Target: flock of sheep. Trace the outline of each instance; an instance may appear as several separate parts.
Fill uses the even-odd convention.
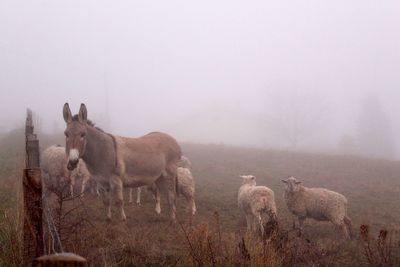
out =
[[[346,238],[351,238],[351,221],[347,215],[347,199],[342,195],[336,192],[321,188],[308,188],[302,185],[294,176],[282,181],[285,187],[284,196],[289,211],[297,217],[300,231],[302,231],[304,220],[310,218],[321,221],[329,221],[341,228]],[[64,146],[51,146],[44,151],[41,159],[44,176],[44,188],[46,196],[53,191],[63,187],[68,187],[69,193],[73,196],[73,189],[78,178],[82,178],[80,194],[82,196],[88,183],[92,180],[92,187],[97,195],[100,195],[99,184],[95,183],[94,179],[90,179],[91,176],[84,162],[80,160],[77,168],[72,171],[67,170],[67,160]],[[277,211],[275,201],[274,193],[269,187],[256,185],[256,177],[252,175],[242,175],[242,184],[238,192],[238,205],[241,211],[245,215],[247,226],[247,230],[251,232],[264,234],[264,225],[269,220],[277,220]],[[195,185],[193,176],[190,170],[191,164],[187,157],[182,156],[181,161],[181,165],[178,169],[177,186],[177,194],[185,197],[192,215],[196,214],[196,207],[194,198],[195,190]],[[146,189],[153,194],[156,204],[156,213],[161,213],[160,196],[155,189],[155,185],[148,185]],[[137,188],[137,198],[136,203],[140,205],[141,201],[140,198],[142,187]],[[130,189],[129,196],[129,202],[133,202],[133,189]]]

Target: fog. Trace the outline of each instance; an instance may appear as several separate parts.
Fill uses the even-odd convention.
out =
[[[62,105],[68,101],[74,114],[82,101],[87,105],[89,117],[105,130],[121,135],[139,136],[151,131],[164,131],[173,135],[180,141],[203,143],[221,143],[231,145],[344,153],[361,153],[371,156],[399,158],[399,142],[394,138],[400,134],[399,102],[400,98],[400,28],[400,1],[367,1],[363,0],[343,1],[134,1],[26,1],[4,0],[0,2],[0,133],[23,125],[26,108],[30,107],[40,118],[40,129],[46,132],[62,131],[65,125],[62,116]]]

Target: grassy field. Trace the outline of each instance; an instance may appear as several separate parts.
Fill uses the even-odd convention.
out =
[[[100,199],[87,193],[83,201],[76,199],[65,204],[63,214],[75,207],[79,207],[62,220],[61,236],[65,250],[77,253],[87,258],[93,266],[189,266],[289,266],[360,266],[377,265],[382,261],[387,261],[386,266],[399,266],[400,245],[398,241],[400,226],[400,164],[394,161],[376,160],[350,156],[321,155],[292,152],[250,149],[213,145],[182,144],[183,152],[192,160],[192,171],[196,180],[196,202],[198,211],[190,227],[188,214],[185,210],[185,201],[182,197],[178,203],[178,225],[170,226],[166,199],[162,200],[163,214],[157,215],[154,211],[154,202],[148,193],[143,193],[142,206],[126,203],[127,223],[121,222],[115,209],[112,222],[108,224],[105,219],[105,210]],[[353,223],[353,231],[358,235],[354,241],[345,241],[340,238],[340,232],[327,222],[306,221],[304,235],[299,239],[291,229],[292,217],[285,206],[281,179],[294,176],[302,180],[306,187],[324,187],[344,194],[349,200],[349,215]],[[0,266],[17,266],[20,262],[20,243],[14,240],[20,236],[19,224],[14,223],[20,219],[20,193],[19,186],[22,167],[22,146],[12,146],[17,132],[13,139],[1,142],[0,163]],[[244,233],[244,226],[237,205],[237,191],[241,183],[239,174],[254,174],[259,185],[265,185],[274,190],[277,204],[280,230],[273,239],[263,242]],[[359,227],[363,224],[370,226],[370,239],[359,237]],[[61,136],[41,138],[42,146],[60,141]],[[383,241],[376,237],[381,229],[389,230],[389,237]],[[240,244],[243,235],[246,249]],[[372,254],[368,256],[367,244]]]

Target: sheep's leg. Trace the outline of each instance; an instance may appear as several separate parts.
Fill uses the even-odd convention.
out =
[[[340,227],[343,233],[345,239],[351,239],[348,231],[348,226],[343,222],[341,226],[340,224]]]
[[[259,230],[260,228],[261,236],[264,237],[264,227],[262,218],[260,212],[258,212],[255,217],[256,221],[257,219]]]
[[[142,187],[138,187],[137,190],[137,196],[136,203],[137,205],[141,205],[141,195]]]
[[[184,195],[187,203],[187,210],[192,213],[190,214],[193,216],[196,212],[196,207],[194,199],[195,198],[190,195],[185,193],[182,195]]]
[[[132,203],[133,201],[133,188],[130,188],[129,191],[129,199],[128,203]]]
[[[195,215],[196,211],[197,211],[195,201],[193,197],[190,198],[190,202],[191,208],[192,216]]]
[[[74,195],[74,184],[70,183],[69,189],[70,193],[69,191],[71,197],[75,196]]]
[[[71,183],[69,187],[70,187],[70,191],[69,189],[70,193],[69,191],[71,197],[75,196],[74,195],[73,189],[74,187]]]
[[[69,183],[69,191],[70,191],[69,193],[72,198],[74,194],[75,178],[75,177],[76,176],[72,175],[69,178],[70,182]]]
[[[113,176],[110,182],[112,186],[112,191],[113,195],[115,198],[115,204],[119,210],[120,211],[121,219],[124,221],[126,221],[126,215],[124,211],[123,191],[123,185],[121,179],[117,176]]]
[[[304,217],[298,217],[299,225],[299,235],[301,236],[303,233],[303,228],[304,222],[306,218]]]
[[[350,218],[346,216],[344,218],[344,224],[346,225],[348,233],[348,237],[351,241],[353,237],[353,236],[351,223],[352,225]]]
[[[253,219],[252,215],[247,215],[246,213],[246,220],[247,228],[247,232],[251,232],[253,227]]]
[[[85,190],[87,184],[90,179],[90,176],[86,175],[84,175],[82,180],[81,193],[81,197],[83,197]]]
[[[98,182],[96,182],[96,192],[97,196],[100,196],[100,186]]]
[[[183,194],[185,198],[187,203],[186,210],[186,211],[190,212],[190,218],[189,216],[190,225],[192,225],[194,214],[195,216],[196,211],[196,207],[194,199],[192,195],[185,193],[183,193]]]
[[[297,220],[293,219],[292,228],[294,231],[296,228],[296,221]]]

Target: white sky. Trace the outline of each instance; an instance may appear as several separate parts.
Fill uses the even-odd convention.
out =
[[[270,113],[271,96],[282,90],[293,89],[320,100],[330,107],[331,137],[354,131],[354,124],[358,115],[360,102],[369,92],[380,96],[398,134],[400,130],[398,102],[400,98],[400,1],[375,1],[359,0],[319,1],[315,0],[245,1],[58,1],[51,0],[29,1],[1,0],[0,5],[0,128],[7,129],[23,122],[26,107],[30,107],[42,117],[44,125],[50,129],[56,120],[62,127],[62,105],[68,100],[75,114],[81,102],[87,103],[89,115],[102,113],[108,104],[114,133],[135,135],[163,128],[192,114],[216,105],[252,113]],[[109,89],[107,102],[105,99],[105,82]]]

